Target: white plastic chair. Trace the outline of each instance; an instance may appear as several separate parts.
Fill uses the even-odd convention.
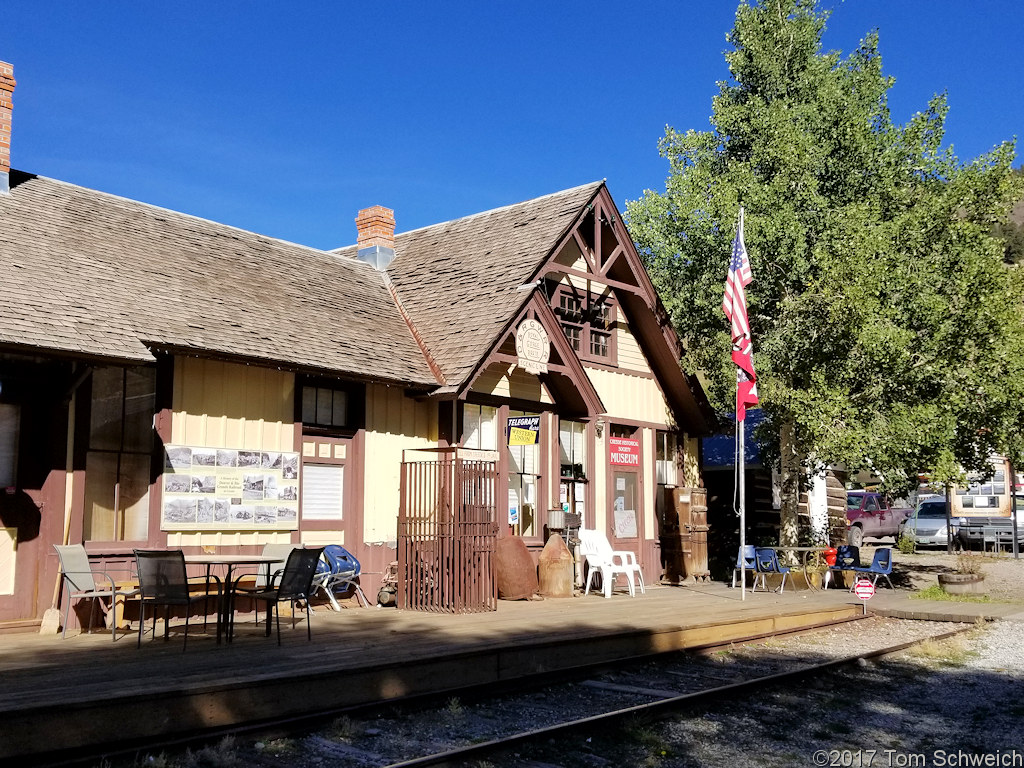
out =
[[[630,551],[614,551],[605,535],[599,531],[581,528],[579,532],[580,552],[585,558],[589,569],[584,595],[588,594],[596,574],[601,574],[604,597],[611,597],[614,580],[620,574],[626,577],[630,596],[635,598],[635,582],[639,583],[640,592],[645,595],[645,589],[641,571],[634,554]]]

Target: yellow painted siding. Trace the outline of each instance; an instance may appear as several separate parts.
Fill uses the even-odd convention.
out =
[[[260,547],[269,543],[286,543],[291,541],[291,531],[221,531],[210,530],[206,531],[167,531],[167,545],[172,548],[193,547],[213,548],[246,546],[251,547]]]
[[[405,396],[401,388],[369,385],[366,391],[366,405],[364,523],[364,539],[368,542],[395,540],[397,534],[396,523],[399,507],[400,471],[403,450],[437,447],[437,403],[419,402]],[[412,460],[429,458],[429,454],[413,454],[408,458]]]
[[[490,365],[474,383],[471,389],[475,392],[507,398],[514,398],[546,403],[552,403],[550,394],[537,377],[527,373],[518,367],[502,363]]]
[[[660,389],[654,379],[645,377],[633,376],[624,373],[585,366],[587,374],[601,398],[611,419],[618,418],[660,424],[669,424],[669,410]]]
[[[265,368],[193,358],[175,358],[175,369],[171,443],[196,446],[278,451],[295,451],[294,436],[295,379],[293,374]]]
[[[698,459],[699,455],[699,438],[686,437],[680,441],[679,446],[684,452],[683,459],[683,472],[684,476],[683,481],[686,486],[691,487],[701,487],[701,477]]]
[[[582,278],[574,275],[570,275],[565,277],[562,283],[572,285],[585,294],[590,291],[599,292],[604,288],[604,285],[593,280]],[[589,266],[582,257],[573,265],[574,269],[581,271],[589,271]]]
[[[17,541],[17,527],[0,527],[0,595],[13,595],[15,584]]]
[[[308,546],[316,547],[336,544],[345,545],[345,537],[343,531],[335,531],[317,530],[315,531],[307,531],[302,534],[302,543]]]
[[[266,368],[194,358],[175,358],[171,443],[183,445],[277,451],[295,451],[294,426],[295,379],[293,374]],[[290,531],[220,531],[167,531],[167,545],[173,547],[208,547],[253,546],[290,541]]]
[[[649,540],[656,537],[657,529],[655,518],[656,513],[654,496],[658,488],[656,480],[656,451],[655,436],[656,430],[645,428],[641,430],[640,438],[642,447],[642,506],[644,538]]]
[[[595,440],[595,470],[594,474],[595,528],[601,531],[607,531],[608,515],[607,501],[610,491],[608,479],[608,429],[606,425],[603,435]]]
[[[616,340],[617,366],[626,370],[650,373],[651,371],[645,356],[630,329],[625,323],[625,319],[621,311],[617,309],[618,321]]]

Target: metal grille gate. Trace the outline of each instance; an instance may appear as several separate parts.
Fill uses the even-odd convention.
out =
[[[449,613],[494,611],[497,607],[497,584],[494,572],[494,554],[498,531],[495,511],[496,463],[492,461],[467,461],[452,455],[436,461],[402,462],[401,497],[398,525],[398,608]]]

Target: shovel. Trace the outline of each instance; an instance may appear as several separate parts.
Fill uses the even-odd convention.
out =
[[[39,634],[43,635],[52,634],[56,634],[60,628],[61,619],[59,609],[57,605],[58,599],[60,594],[62,574],[59,566],[58,572],[53,592],[52,603],[51,607],[44,612],[40,625]],[[66,509],[65,513],[62,544],[67,545],[70,534],[70,509]]]

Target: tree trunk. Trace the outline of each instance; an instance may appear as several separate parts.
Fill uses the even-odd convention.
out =
[[[800,494],[800,463],[796,447],[794,421],[788,420],[782,423],[780,438],[781,503],[779,541],[780,546],[798,546],[798,509]]]

